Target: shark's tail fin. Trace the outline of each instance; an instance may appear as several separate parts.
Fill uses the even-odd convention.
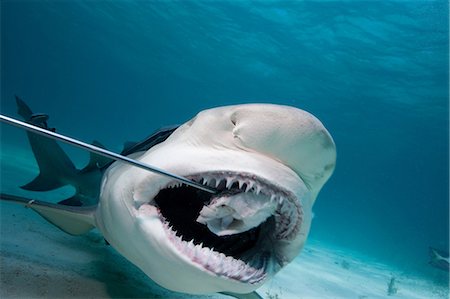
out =
[[[84,207],[75,207],[49,203],[41,201],[28,199],[26,198],[8,194],[0,193],[0,200],[16,203],[32,209],[35,211],[48,221],[65,232],[74,235],[80,235],[89,231],[95,227],[94,213],[95,213],[96,206]]]
[[[449,258],[449,253],[432,247],[429,247],[429,253],[430,259],[429,264],[435,267],[445,271],[449,271],[450,267]]]

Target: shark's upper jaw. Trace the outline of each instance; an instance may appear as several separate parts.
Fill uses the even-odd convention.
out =
[[[216,188],[218,193],[213,195],[179,183],[171,182],[161,188],[160,192],[148,203],[156,207],[167,236],[180,255],[184,256],[195,266],[216,276],[248,284],[259,284],[276,272],[289,261],[283,253],[284,246],[290,246],[288,241],[297,237],[303,220],[303,211],[299,201],[294,194],[253,174],[224,171],[191,174],[186,177],[192,180]]]

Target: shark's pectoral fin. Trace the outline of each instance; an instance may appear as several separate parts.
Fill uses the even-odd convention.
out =
[[[48,221],[50,222],[65,232],[74,235],[80,235],[86,233],[95,227],[95,226],[88,222],[85,222],[83,215],[75,214],[69,211],[59,210],[52,208],[40,206],[35,206],[31,205],[31,208],[37,212]]]
[[[95,227],[94,215],[96,206],[84,207],[78,207],[61,205],[35,200],[28,199],[23,197],[0,193],[0,199],[2,200],[16,203],[32,209],[35,211],[48,221],[67,233],[74,235],[80,235],[89,231]]]

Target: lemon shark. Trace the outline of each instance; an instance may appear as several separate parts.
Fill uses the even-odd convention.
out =
[[[334,141],[322,123],[310,113],[293,107],[268,104],[246,104],[214,108],[202,111],[181,126],[161,131],[139,144],[130,147],[122,152],[135,159],[185,177],[193,181],[217,189],[215,195],[124,163],[110,161],[91,155],[91,160],[84,169],[78,171],[55,141],[43,141],[43,137],[27,133],[41,173],[35,180],[23,187],[28,190],[45,191],[67,184],[77,187],[75,195],[56,204],[1,193],[2,200],[11,201],[27,206],[64,231],[73,235],[81,235],[96,227],[110,245],[158,284],[170,290],[192,294],[206,294],[220,292],[242,298],[257,298],[255,291],[298,255],[305,243],[310,229],[313,205],[321,189],[335,168],[336,152]],[[29,121],[47,128],[46,116],[31,114],[31,110],[19,99],[19,113]]]
[[[448,272],[450,268],[449,255],[448,250],[447,252],[442,250],[437,249],[432,247],[429,247],[429,253],[430,259],[429,264],[437,268]]]

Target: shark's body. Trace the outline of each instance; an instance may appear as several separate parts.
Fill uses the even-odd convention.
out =
[[[429,264],[437,268],[448,272],[450,268],[449,254],[448,251],[445,251],[441,250],[431,247],[429,247],[429,253],[430,259]]]
[[[3,194],[1,199],[13,201],[29,206],[64,231],[75,235],[82,234],[96,226],[112,246],[159,284],[171,290],[194,294],[225,292],[240,294],[251,293],[297,256],[304,244],[310,228],[312,206],[320,190],[334,169],[336,155],[334,141],[321,123],[309,113],[292,107],[273,105],[250,104],[216,108],[203,111],[191,120],[178,128],[160,132],[122,152],[133,158],[218,189],[218,193],[214,195],[178,183],[170,179],[123,163],[100,160],[94,155],[85,169],[77,171],[56,143],[45,143],[41,137],[29,133],[29,139],[42,173],[31,183],[24,187],[30,190],[49,190],[63,184],[75,185],[77,192],[73,198],[63,201],[59,205],[40,202]],[[42,155],[43,148],[56,154],[66,169],[46,155]],[[35,124],[47,127],[45,117],[36,117]],[[22,109],[22,116],[32,121],[31,110],[24,114]],[[58,178],[47,175],[57,171]]]

